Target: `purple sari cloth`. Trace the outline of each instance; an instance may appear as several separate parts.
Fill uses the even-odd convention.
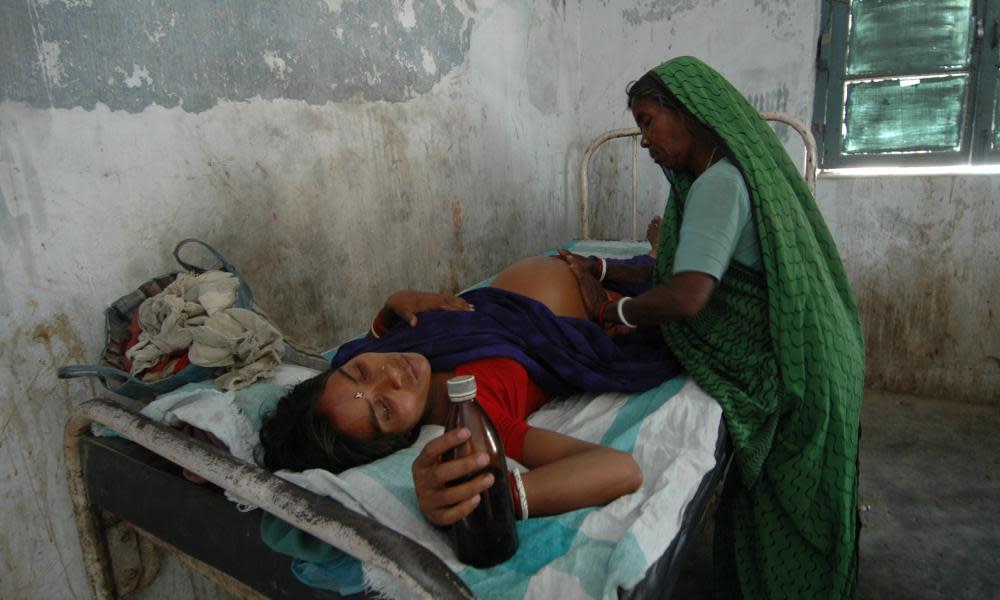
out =
[[[475,306],[475,311],[448,312],[436,311],[421,313],[415,328],[400,322],[381,338],[356,340],[342,345],[332,360],[332,368],[337,368],[359,354],[366,352],[415,352],[427,357],[434,371],[449,371],[462,364],[485,358],[506,357],[518,361],[536,383],[548,393],[562,395],[579,392],[635,392],[647,390],[678,374],[681,368],[666,349],[657,328],[641,328],[634,334],[610,338],[593,322],[576,318],[557,317],[543,304],[521,295],[493,288],[478,288],[461,295]]]

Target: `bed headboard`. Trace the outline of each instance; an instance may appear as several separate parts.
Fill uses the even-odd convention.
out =
[[[608,131],[600,135],[587,147],[581,160],[580,173],[581,186],[580,190],[581,230],[580,239],[589,239],[590,220],[588,190],[588,179],[590,162],[597,148],[606,142],[617,138],[630,137],[632,149],[631,180],[631,206],[632,210],[631,231],[631,239],[637,239],[637,165],[640,129],[636,128],[622,128]],[[761,112],[761,116],[766,120],[785,124],[793,128],[802,138],[805,151],[804,176],[810,190],[815,196],[816,168],[815,162],[816,150],[816,143],[813,135],[807,126],[800,120],[787,114],[776,112]]]

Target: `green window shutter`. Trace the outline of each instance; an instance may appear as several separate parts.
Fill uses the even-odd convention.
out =
[[[968,76],[961,76],[859,82],[847,84],[843,153],[848,154],[936,151],[956,152],[960,149],[964,116],[964,105]]]
[[[977,78],[975,95],[978,99],[974,110],[973,143],[972,164],[1000,163],[1000,132],[997,127],[1000,122],[1000,3],[996,0],[977,0],[983,4],[979,8],[977,23],[978,50],[974,59],[980,76]]]
[[[955,69],[967,70],[970,65],[973,18],[971,0],[853,0],[851,3],[847,77],[875,74],[916,74]]]
[[[1000,152],[1000,127],[997,126],[1000,122],[1000,94],[1000,70],[994,72],[995,77],[993,84],[994,88],[993,107],[993,120],[990,125],[993,132],[993,137],[991,149],[992,152]]]
[[[867,166],[903,166],[1000,163],[1000,54],[1000,0],[823,0],[817,60],[817,96],[814,102],[814,129],[821,144],[820,168]]]

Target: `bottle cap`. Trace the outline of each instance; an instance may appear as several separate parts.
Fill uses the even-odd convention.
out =
[[[471,375],[462,375],[451,378],[447,380],[447,390],[449,397],[452,402],[460,402],[468,400],[476,396],[476,386],[475,377]]]

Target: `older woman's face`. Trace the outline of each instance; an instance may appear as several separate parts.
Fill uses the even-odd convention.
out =
[[[633,102],[632,111],[635,121],[641,132],[641,146],[648,149],[651,159],[661,166],[674,170],[684,170],[689,169],[694,148],[694,138],[686,126],[683,118],[678,112],[664,107],[649,99],[639,99]]]
[[[427,407],[432,369],[424,356],[413,353],[365,353],[357,356],[332,373],[328,377],[316,410],[326,416],[334,427],[350,436],[363,440],[373,440],[384,434],[408,432],[419,424]]]

